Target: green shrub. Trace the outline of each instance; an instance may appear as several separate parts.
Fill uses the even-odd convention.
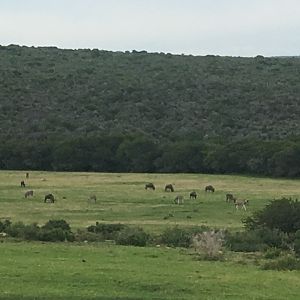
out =
[[[4,222],[0,221],[0,232],[6,232],[6,230],[10,227],[11,223],[11,221],[7,220],[3,221]]]
[[[60,220],[49,220],[42,228],[47,230],[52,229],[58,229],[58,228],[63,230],[64,231],[71,231],[70,225],[64,220],[62,219]]]
[[[270,247],[273,247],[283,249],[287,249],[289,240],[288,241],[288,236],[280,231],[275,229],[273,230],[265,228],[260,229],[252,230],[227,234],[225,239],[226,241],[226,246],[230,248],[230,250],[238,252],[250,252],[261,251]]]
[[[87,231],[90,232],[96,233],[101,235],[103,240],[115,240],[119,232],[127,228],[127,226],[123,224],[108,224],[100,223],[96,222],[96,225],[92,225],[87,228]]]
[[[128,227],[118,233],[116,240],[116,243],[120,245],[124,245],[141,246],[141,247],[146,246],[147,243],[150,237],[142,228],[132,228]]]
[[[277,271],[286,270],[300,270],[300,261],[294,257],[290,255],[283,257],[276,260],[265,263],[262,267],[262,269],[267,270],[279,270]]]
[[[95,242],[104,241],[105,240],[102,234],[98,234],[94,232],[87,231],[86,229],[79,229],[76,234],[75,236],[75,240],[79,242],[83,242],[86,241],[91,242]]]
[[[268,248],[265,253],[264,257],[267,259],[273,259],[279,257],[281,253],[281,250],[276,248]]]
[[[187,248],[191,246],[193,237],[196,234],[204,232],[209,230],[208,226],[204,226],[185,228],[181,228],[177,226],[167,228],[161,235],[157,242],[168,246],[175,247],[183,247]]]

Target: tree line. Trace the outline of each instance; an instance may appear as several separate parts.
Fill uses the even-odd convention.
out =
[[[162,141],[153,139],[143,135],[102,135],[100,136],[84,136],[59,139],[28,140],[22,139],[12,139],[4,141],[0,144],[0,168],[10,170],[32,170],[65,171],[117,172],[148,172],[169,173],[180,172],[187,173],[250,174],[262,176],[285,177],[300,177],[300,139],[294,138],[283,140],[275,140],[263,141],[256,139],[247,139],[236,141],[231,141],[219,139],[205,139],[199,140],[192,138],[185,138]]]

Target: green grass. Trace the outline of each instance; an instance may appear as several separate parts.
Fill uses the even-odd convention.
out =
[[[1,243],[0,248],[1,253],[0,264],[1,283],[0,288],[0,299],[86,299],[198,299],[299,299],[300,287],[300,272],[289,272],[264,271],[253,265],[245,265],[230,261],[218,262],[199,261],[187,250],[183,250],[163,248],[151,248],[125,247],[102,244],[98,245],[90,245],[26,243]]]
[[[174,249],[162,247],[148,247],[144,248],[116,246],[104,243],[93,244],[20,242],[9,241],[4,238],[0,244],[0,299],[56,299],[60,300],[77,299],[222,299],[299,299],[300,289],[300,271],[287,272],[265,271],[260,269],[255,258],[249,260],[246,255],[237,255],[226,254],[226,261],[198,261],[192,250]],[[283,196],[300,197],[300,180],[291,180],[229,176],[186,174],[123,174],[30,172],[30,178],[26,182],[28,186],[23,190],[19,185],[26,172],[0,171],[0,217],[27,223],[37,222],[41,225],[50,219],[62,218],[69,222],[72,228],[85,227],[98,221],[107,222],[118,222],[138,225],[150,232],[161,232],[165,227],[177,224],[181,226],[204,225],[221,228],[242,229],[241,219],[264,206],[269,200]],[[233,205],[225,202],[225,195],[228,191],[251,202],[248,211],[236,211]],[[51,192],[56,196],[57,202],[52,204],[42,202],[45,194]],[[173,198],[179,194],[185,195],[185,205],[173,205]],[[162,190],[167,183],[175,184],[175,193],[166,193]],[[153,182],[157,187],[155,191],[145,191],[144,186],[145,182]],[[204,186],[211,184],[217,189],[214,194],[204,193]],[[34,198],[24,199],[24,192],[32,188],[35,193]],[[198,191],[197,201],[188,199],[188,193],[193,190]],[[97,204],[87,201],[90,194],[97,194]],[[163,219],[171,212],[175,217]]]

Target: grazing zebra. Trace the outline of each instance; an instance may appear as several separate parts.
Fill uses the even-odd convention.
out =
[[[205,192],[213,192],[214,193],[215,192],[215,188],[211,185],[209,185],[205,187]]]
[[[182,203],[183,205],[184,201],[184,197],[181,195],[177,195],[174,200],[175,205],[176,204],[178,204]]]
[[[28,197],[33,197],[33,190],[30,190],[26,192],[25,193],[24,195],[26,199]]]
[[[155,187],[153,183],[147,183],[145,186],[146,191],[148,188],[154,190],[155,190]]]
[[[167,184],[165,187],[165,192],[171,191],[169,192],[174,192],[174,189],[172,184]]]
[[[192,191],[189,196],[190,196],[190,199],[196,199],[197,197],[197,193],[194,191]]]
[[[234,203],[234,204],[237,210],[239,210],[241,208],[245,210],[245,211],[247,210],[246,206],[249,204],[249,200],[240,200],[238,202],[235,198]]]

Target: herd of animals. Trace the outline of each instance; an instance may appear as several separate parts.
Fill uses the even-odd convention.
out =
[[[242,209],[247,210],[246,206],[249,204],[249,200],[240,200],[236,198],[233,194],[229,193],[226,194],[226,199],[225,199],[228,203],[232,202],[237,210]],[[51,194],[46,194],[44,198],[44,203],[48,202],[50,203],[54,203],[55,199],[54,195],[50,193]],[[175,205],[176,204],[183,204],[184,202],[184,196],[182,195],[177,195],[174,200]],[[174,192],[175,190],[172,184],[167,184],[165,187],[164,191],[167,192]],[[207,185],[209,186],[205,186],[205,192],[209,192],[214,193],[216,189],[211,185]],[[155,190],[155,185],[152,183],[146,183],[145,188],[146,190],[150,189],[151,190]],[[197,196],[197,194],[195,191],[191,191],[188,198],[196,200]],[[33,197],[33,190],[29,190],[25,192],[24,197],[27,198],[29,197]],[[90,196],[88,200],[91,202],[95,202],[96,203],[97,198],[94,194]],[[26,187],[25,181],[23,179],[20,184],[21,184],[22,189]],[[29,176],[29,173],[26,173],[26,177],[28,180]]]
[[[226,195],[226,202],[232,202],[237,210],[241,208],[242,209],[247,210],[246,206],[249,204],[249,200],[240,200],[236,198],[233,194],[229,193],[227,194]],[[174,200],[175,205],[176,204],[183,204],[184,202],[184,196],[182,195],[177,195]],[[165,192],[175,192],[174,188],[172,184],[167,184],[165,187]],[[204,188],[205,192],[209,192],[214,193],[216,189],[211,185],[209,185]],[[155,190],[155,185],[152,183],[148,183],[144,186],[146,190],[150,189]],[[195,191],[191,191],[193,192],[190,192],[189,197],[191,199],[195,199],[197,198],[197,194]]]

